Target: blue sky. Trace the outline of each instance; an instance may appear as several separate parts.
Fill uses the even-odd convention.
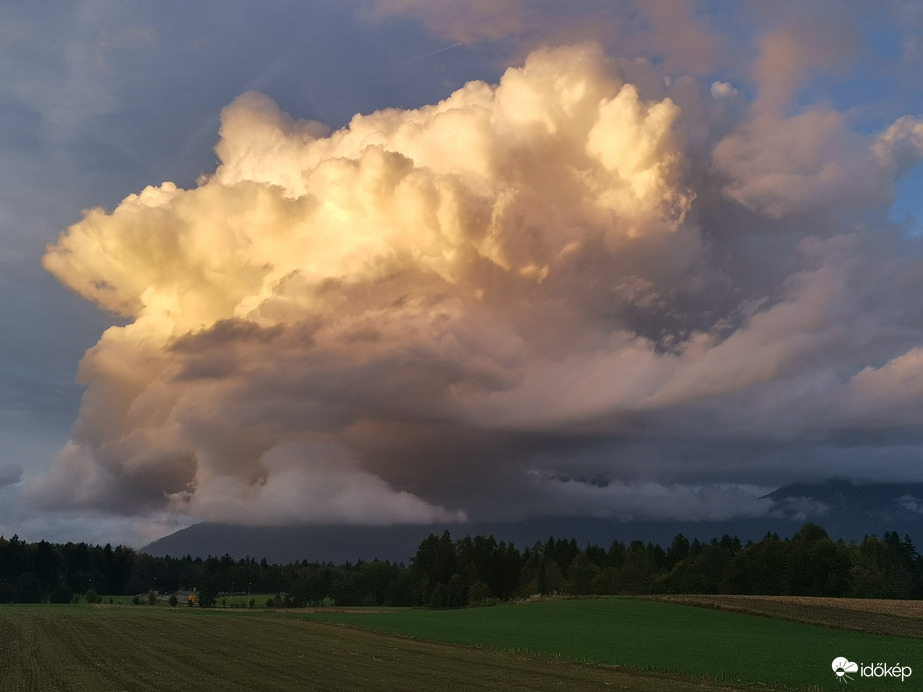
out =
[[[355,0],[350,2],[14,4],[0,9],[0,324],[0,534],[140,543],[193,521],[383,523],[567,514],[701,518],[768,512],[741,490],[828,478],[922,480],[923,336],[920,326],[923,207],[923,12],[916,2],[582,2],[492,3]],[[121,203],[150,185],[161,191],[147,207]],[[106,210],[92,222],[80,220],[91,207]]]

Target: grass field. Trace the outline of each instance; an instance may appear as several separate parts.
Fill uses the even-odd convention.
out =
[[[134,606],[97,606],[79,605],[0,605],[0,690],[125,691],[210,690],[485,690],[585,690],[616,689],[646,692],[730,689],[725,686],[699,683],[676,676],[637,673],[519,654],[436,643],[347,628],[272,611],[220,610]]]
[[[403,611],[388,613],[320,613],[309,617],[386,632],[469,645],[526,651],[540,656],[700,676],[726,683],[799,689],[824,689],[838,681],[831,669],[831,660],[842,655],[855,662],[905,664],[915,668],[923,679],[923,648],[919,640],[838,629],[772,618],[635,598],[603,598],[542,602],[452,611]],[[894,680],[863,679],[863,689],[884,689],[895,684]]]
[[[911,665],[923,679],[923,648],[919,639],[871,634],[719,610],[719,606],[767,608],[761,599],[746,607],[729,596],[727,603],[705,602],[706,608],[641,599],[615,598],[552,601],[453,611],[405,609],[380,610],[274,611],[262,609],[100,605],[0,605],[0,690],[358,690],[576,690],[621,689],[641,692],[742,689],[842,690],[829,664],[838,655],[857,661]],[[800,603],[815,616],[825,608],[856,613],[856,622],[875,612],[875,603]],[[861,689],[920,689],[916,681],[861,679]],[[784,599],[771,599],[771,608],[785,607]],[[912,609],[893,616],[914,620]]]

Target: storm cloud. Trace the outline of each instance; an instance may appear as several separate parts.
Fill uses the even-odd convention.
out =
[[[170,511],[196,518],[259,524],[302,522],[387,524],[579,513],[622,518],[719,518],[769,511],[739,488],[829,477],[832,455],[843,478],[923,479],[914,465],[923,417],[923,268],[920,242],[887,219],[896,180],[923,158],[923,121],[908,115],[873,133],[855,131],[846,116],[824,101],[788,109],[804,70],[854,46],[837,32],[820,48],[798,27],[782,27],[765,37],[755,69],[753,98],[728,82],[665,76],[663,64],[611,57],[594,42],[535,50],[494,84],[473,81],[433,106],[358,114],[342,130],[292,118],[261,93],[245,93],[222,111],[217,169],[187,190],[167,181],[128,196],[114,210],[90,209],[49,248],[42,264],[63,284],[126,322],[107,330],[81,361],[79,379],[87,387],[72,437],[46,474],[30,480],[23,495],[46,508],[96,508],[126,514]],[[693,50],[705,66],[718,50],[704,34]],[[672,25],[652,9],[654,25],[667,32]]]

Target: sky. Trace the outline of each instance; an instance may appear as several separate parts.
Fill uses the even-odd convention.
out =
[[[923,482],[923,6],[911,0],[812,2],[386,0],[89,2],[4,4],[0,12],[0,532],[33,540],[81,540],[139,545],[201,520],[268,526],[304,523],[382,525],[579,516],[685,521],[760,516],[778,510],[759,496],[786,484],[840,479],[856,482]]]

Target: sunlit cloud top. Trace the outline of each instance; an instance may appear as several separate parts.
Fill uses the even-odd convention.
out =
[[[913,8],[891,3],[886,25],[860,26],[860,4],[832,19],[824,4],[802,11],[784,2],[775,13],[756,2],[726,15],[697,3],[577,3],[569,13],[554,3],[486,3],[467,13],[454,3],[381,0],[361,7],[366,26],[417,20],[446,45],[420,55],[426,60],[505,41],[497,79],[468,81],[420,106],[364,110],[345,123],[318,123],[311,113],[286,113],[269,94],[246,90],[220,113],[215,166],[192,184],[154,180],[110,209],[91,208],[48,247],[41,263],[58,281],[117,319],[80,362],[79,381],[87,388],[71,436],[47,472],[28,481],[23,496],[40,507],[253,523],[423,523],[568,514],[637,518],[717,519],[769,511],[739,489],[826,478],[920,480],[916,460],[923,422],[923,256],[918,235],[890,219],[896,193],[923,161],[923,118],[890,105],[864,111],[843,88],[852,65],[868,63],[877,30],[902,39],[892,65],[914,64]]]

